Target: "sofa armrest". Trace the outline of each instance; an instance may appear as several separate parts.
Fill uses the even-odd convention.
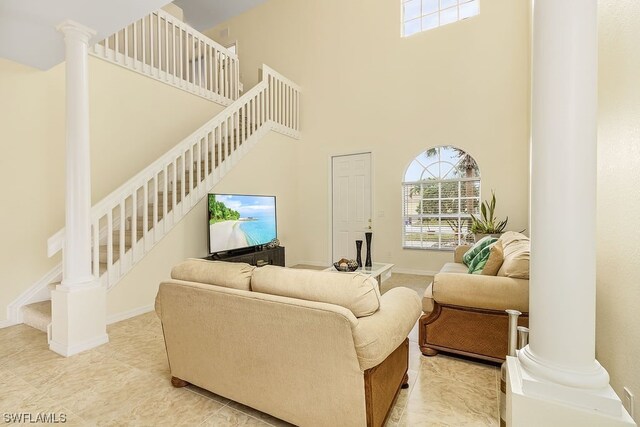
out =
[[[380,309],[372,315],[358,319],[358,325],[353,329],[354,341],[360,366],[363,371],[381,363],[406,339],[421,314],[421,301],[416,292],[407,288],[400,287],[391,289],[381,296]]]
[[[496,310],[516,309],[522,312],[528,312],[529,302],[529,280],[511,278],[507,277],[457,273],[439,273],[434,276],[433,287],[433,298],[437,303],[442,304],[485,309]]]
[[[459,263],[463,263],[463,258],[464,254],[472,247],[469,245],[462,245],[455,248],[454,257],[454,262]]]

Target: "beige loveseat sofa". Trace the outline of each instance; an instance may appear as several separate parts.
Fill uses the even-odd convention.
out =
[[[508,327],[508,317],[504,310],[513,309],[523,312],[519,319],[519,325],[528,326],[529,286],[529,239],[520,233],[508,232],[500,237],[497,249],[502,251],[502,262],[495,276],[479,274],[469,274],[467,266],[463,264],[463,256],[471,246],[460,246],[455,250],[453,263],[446,263],[426,290],[423,299],[423,313],[419,322],[419,343],[422,353],[427,356],[434,356],[440,351],[459,354],[496,362],[503,362],[507,353]]]
[[[376,281],[364,275],[290,269],[271,266],[255,268],[247,264],[188,260],[172,269],[172,280],[161,283],[156,300],[156,312],[161,319],[173,384],[178,388],[190,383],[299,426],[379,426],[383,424],[402,385],[407,384],[408,354],[407,336],[420,315],[420,300],[414,291],[404,288],[393,289],[381,296]]]

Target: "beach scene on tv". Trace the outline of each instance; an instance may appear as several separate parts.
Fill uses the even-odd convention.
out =
[[[209,210],[209,222],[210,232],[209,239],[210,253],[214,253],[247,247],[266,244],[276,237],[276,225],[275,196],[254,196],[209,194],[208,204]]]

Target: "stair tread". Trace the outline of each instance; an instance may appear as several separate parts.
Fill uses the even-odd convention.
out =
[[[44,332],[46,332],[48,326],[51,321],[51,301],[47,300],[26,305],[22,308],[23,322],[27,325]]]

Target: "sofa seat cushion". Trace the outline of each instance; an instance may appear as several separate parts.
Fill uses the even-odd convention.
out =
[[[252,291],[338,305],[348,309],[357,317],[369,316],[377,311],[380,306],[380,294],[376,280],[366,275],[296,269],[272,266],[265,266],[254,270],[251,282]]]
[[[217,261],[211,261],[200,259],[188,259],[174,267],[171,271],[171,278],[178,280],[201,283],[243,290],[251,290],[251,279],[252,273],[255,267],[248,264]]]
[[[449,273],[439,273],[434,276],[432,287],[432,299],[439,304],[494,310],[513,309],[528,313],[529,301],[529,281],[525,279],[518,279],[507,277]]]
[[[530,239],[520,233],[510,231],[503,234],[500,239],[503,249],[503,262],[497,274],[498,276],[502,276],[523,279],[529,279],[530,247]]]
[[[441,268],[440,273],[459,273],[468,274],[468,267],[465,265],[461,263],[457,263],[453,262],[455,263],[445,263],[443,267]]]

